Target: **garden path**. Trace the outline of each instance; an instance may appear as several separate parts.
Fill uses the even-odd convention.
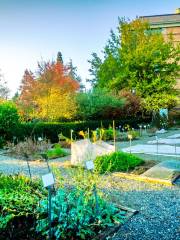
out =
[[[174,159],[180,160],[180,129],[173,129],[175,130],[169,129],[166,133],[160,134],[156,134],[158,137],[158,146],[157,143],[156,136],[149,136],[145,131],[140,139],[132,141],[132,145],[130,148],[130,143],[128,142],[117,142],[116,147],[121,150],[126,152],[130,152],[139,156],[145,160],[151,160],[160,161],[169,160],[169,158],[173,160]]]
[[[150,184],[142,182],[124,179],[121,179],[117,177],[111,176],[109,180],[109,188],[108,190],[114,201],[128,207],[138,210],[140,212],[135,215],[119,229],[118,233],[111,240],[158,240],[156,239],[165,240],[179,240],[180,238],[180,187],[176,186],[169,187],[156,184]]]

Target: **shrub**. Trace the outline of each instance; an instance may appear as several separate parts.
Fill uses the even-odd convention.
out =
[[[124,99],[121,98],[114,95],[113,93],[106,89],[101,89],[95,88],[94,90],[86,93],[80,93],[77,95],[77,99],[78,109],[77,118],[82,120],[103,119],[103,118],[108,119],[117,119],[118,116],[121,109],[124,104]]]
[[[125,104],[121,110],[120,115],[124,117],[135,116],[136,116],[137,113],[140,112],[141,104],[141,100],[139,96],[135,95],[129,91],[124,89],[123,91],[122,89],[119,93],[120,98],[125,98]]]
[[[38,234],[32,231],[34,226],[36,215],[36,206],[40,200],[44,195],[42,188],[39,181],[32,181],[28,178],[24,176],[17,175],[13,176],[0,175],[0,235],[2,240],[12,239],[12,235],[14,239],[39,239]]]
[[[98,208],[97,207],[95,199],[93,192],[87,194],[87,192],[77,188],[65,189],[62,188],[58,190],[57,195],[52,198],[53,205],[52,212],[52,227],[53,239],[92,239],[97,236],[99,232],[105,229],[123,221],[123,214],[118,208],[104,200],[104,199],[97,194]],[[39,218],[37,227],[37,231],[41,232],[43,236],[48,236],[49,231],[48,227],[47,214],[47,200],[43,200],[40,205],[39,212]]]
[[[99,156],[95,159],[94,163],[95,167],[95,170],[99,172],[100,173],[110,172],[119,171],[128,171],[129,169],[133,169],[137,166],[143,163],[143,160],[138,157],[134,155],[122,152],[114,152],[114,153],[107,155]]]
[[[6,140],[12,139],[13,135],[17,132],[15,132],[19,123],[19,117],[18,112],[14,104],[10,102],[7,101],[5,102],[0,103],[0,133],[1,137],[2,137]]]
[[[45,152],[43,151],[47,151],[50,147],[51,145],[49,141],[45,140],[38,141],[31,139],[33,138],[29,138],[31,137],[27,138],[23,141],[16,144],[12,143],[8,143],[9,152],[16,155],[24,157],[26,154],[30,160],[34,160],[35,157],[39,156],[39,154]]]

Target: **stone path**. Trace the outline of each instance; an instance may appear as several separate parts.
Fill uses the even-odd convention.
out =
[[[180,160],[180,135],[179,133],[168,135],[169,134],[168,132],[162,135],[164,136],[163,138],[159,138],[154,136],[153,139],[149,140],[150,139],[146,138],[147,139],[143,144],[139,142],[137,143],[139,144],[135,144],[135,141],[131,142],[133,143],[132,146],[127,146],[129,147],[122,148],[122,151],[127,152],[129,152],[137,154],[142,154],[157,155],[168,156],[176,158]],[[179,132],[179,130],[176,131]]]
[[[138,144],[127,148],[123,148],[122,151],[130,153],[142,153],[155,155],[158,154],[171,156],[175,156],[180,157],[180,147],[168,145],[162,144],[158,144],[157,146],[153,144]]]
[[[164,161],[156,165],[148,170],[141,175],[143,176],[153,178],[161,179],[169,181],[171,183],[178,177],[180,176],[180,161],[170,160],[168,161]]]

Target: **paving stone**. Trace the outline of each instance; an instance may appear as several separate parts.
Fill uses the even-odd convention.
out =
[[[180,177],[180,161],[172,160],[168,160],[170,161],[164,161],[156,165],[148,170],[144,173],[141,175],[147,177],[160,179],[167,180],[171,182],[173,182],[179,175]]]

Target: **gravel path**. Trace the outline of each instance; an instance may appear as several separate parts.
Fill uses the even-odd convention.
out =
[[[112,193],[116,197],[113,197],[116,202],[120,202],[121,205],[128,206],[139,211],[139,212],[131,218],[128,222],[123,225],[113,239],[114,240],[180,240],[180,188],[176,186],[172,187],[165,187],[158,185],[154,185],[130,180],[118,179],[112,178],[110,182]]]
[[[3,155],[3,151],[1,151],[0,154],[0,173],[11,174],[15,174],[22,173],[28,176],[29,176],[28,166],[26,161],[22,159],[19,159],[5,155]],[[34,177],[38,177],[43,175],[44,174],[48,173],[48,168],[46,162],[45,162],[41,160],[38,160],[34,161],[29,161],[30,168],[31,172],[31,175]],[[63,168],[66,164],[69,164],[70,155],[65,157],[52,160],[49,161],[49,165]]]

